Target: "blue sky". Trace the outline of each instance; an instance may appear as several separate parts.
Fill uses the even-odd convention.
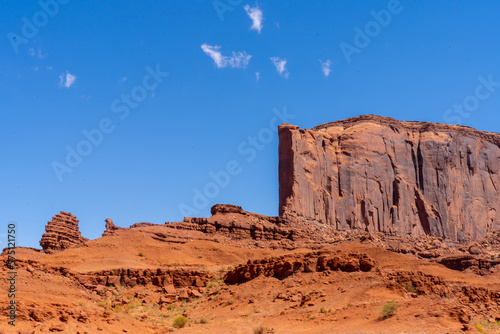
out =
[[[22,246],[37,247],[47,221],[62,209],[77,215],[83,236],[93,239],[102,235],[105,218],[112,218],[117,225],[126,227],[137,222],[181,221],[184,216],[209,216],[211,204],[230,203],[261,214],[278,215],[278,169],[276,124],[286,121],[304,128],[363,114],[376,114],[400,119],[462,124],[498,133],[500,102],[500,1],[319,1],[270,1],[248,2],[235,0],[201,1],[79,1],[63,0],[22,1],[2,0],[0,4],[0,104],[1,176],[0,247],[4,247],[8,221],[17,222],[19,241]]]

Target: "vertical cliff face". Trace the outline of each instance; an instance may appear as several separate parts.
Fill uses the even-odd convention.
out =
[[[294,223],[319,223],[331,225],[340,230],[357,229],[414,236],[429,235],[446,237],[454,240],[475,239],[483,237],[490,230],[500,228],[500,134],[483,132],[464,126],[416,122],[402,122],[389,118],[368,115],[321,125],[309,130],[286,124],[279,126],[279,148],[280,216]]]
[[[47,224],[45,228],[46,232],[42,236],[40,243],[41,247],[45,250],[53,251],[56,250],[62,250],[89,240],[81,236],[78,225],[79,221],[75,216],[62,210],[60,213],[55,215]]]

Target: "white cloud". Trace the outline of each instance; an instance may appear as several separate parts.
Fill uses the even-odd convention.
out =
[[[66,73],[62,73],[59,77],[60,81],[60,85],[66,87],[66,88],[70,88],[73,85],[77,78],[76,76],[70,73],[68,72],[70,71],[66,71]]]
[[[261,74],[260,72],[255,72],[256,80],[257,81],[259,81]]]
[[[328,77],[331,72],[330,65],[331,67],[331,62],[332,61],[328,60],[324,62],[323,63],[320,59],[321,69],[326,78],[327,77]]]
[[[286,67],[287,60],[283,58],[284,59],[282,59],[278,57],[272,57],[270,58],[274,65],[275,65],[276,69],[280,75],[286,78],[290,77],[289,76],[289,73]]]
[[[233,50],[232,57],[223,56],[219,50],[222,47],[218,46],[211,46],[207,44],[200,45],[204,52],[213,59],[218,68],[224,68],[229,66],[233,68],[246,68],[248,64],[250,59],[252,56],[247,54],[245,51],[236,53]]]
[[[257,6],[253,8],[251,7],[247,4],[244,8],[247,14],[250,18],[252,21],[252,25],[250,29],[257,30],[259,34],[260,33],[262,29],[263,13]]]

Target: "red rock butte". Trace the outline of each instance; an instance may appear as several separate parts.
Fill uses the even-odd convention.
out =
[[[320,125],[310,129],[302,129],[286,123],[279,126],[279,213],[281,218],[297,225],[324,224],[339,230],[363,230],[403,236],[407,235],[415,237],[427,235],[449,238],[453,240],[476,240],[485,236],[489,232],[500,227],[500,134],[480,131],[466,126],[419,122],[406,122],[380,116],[367,115]]]

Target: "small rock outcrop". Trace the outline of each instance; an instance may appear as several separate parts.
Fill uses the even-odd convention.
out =
[[[225,204],[217,204],[211,207],[212,216],[208,218],[185,217],[184,222],[176,222],[166,225],[171,228],[190,230],[194,230],[209,234],[216,234],[229,237],[233,239],[277,240],[290,239],[294,238],[294,232],[287,228],[281,221],[279,217],[272,217],[244,211],[240,206]]]
[[[114,224],[112,219],[108,218],[106,219],[105,220],[105,230],[102,235],[102,237],[113,235],[116,231],[122,229],[122,228],[117,226]]]
[[[75,216],[67,212],[61,211],[60,213],[55,215],[47,224],[45,228],[45,232],[40,241],[40,246],[46,251],[56,251],[66,249],[72,246],[80,244],[88,240],[81,236],[78,225],[79,221]]]
[[[437,262],[445,266],[450,269],[454,270],[463,271],[468,269],[478,275],[487,275],[491,273],[492,266],[500,264],[500,260],[491,260],[486,258],[473,255],[461,254],[456,255],[452,255],[438,260]]]
[[[227,204],[216,204],[211,207],[211,213],[212,215],[216,215],[218,213],[224,214],[225,213],[234,213],[243,214],[246,212],[241,208],[243,207],[235,205]]]
[[[370,115],[366,115],[317,126],[311,129],[301,129],[289,124],[279,125],[279,205],[280,217],[299,226],[323,224],[339,230],[362,230],[396,235],[417,237],[425,235],[448,238],[455,241],[478,240],[491,231],[500,228],[500,134],[480,131],[466,126],[419,122],[401,122],[391,118]]]

